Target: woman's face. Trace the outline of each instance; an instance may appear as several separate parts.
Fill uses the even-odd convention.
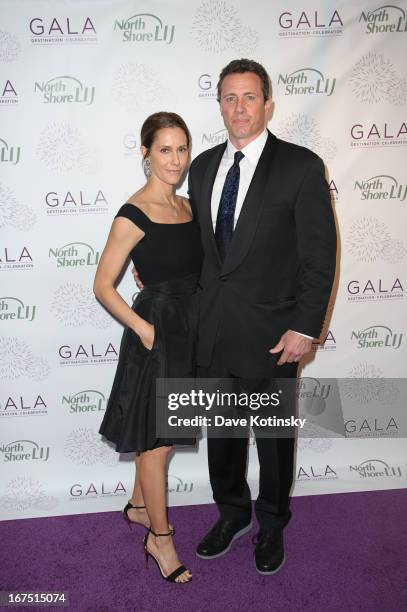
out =
[[[177,127],[170,127],[168,128],[163,128],[157,131],[151,147],[149,151],[144,147],[141,148],[143,157],[147,154],[147,158],[149,158],[152,175],[156,177],[165,183],[175,185],[179,183],[183,174],[187,167],[189,159],[189,152],[187,136],[181,128]]]

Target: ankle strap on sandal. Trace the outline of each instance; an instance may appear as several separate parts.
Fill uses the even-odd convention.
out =
[[[129,500],[128,503],[126,505],[125,510],[132,509],[143,509],[147,507],[145,506],[139,506],[133,505]]]
[[[172,535],[171,536],[175,534],[175,529],[171,529],[168,533],[155,533],[150,526],[149,530],[155,537],[168,536]]]

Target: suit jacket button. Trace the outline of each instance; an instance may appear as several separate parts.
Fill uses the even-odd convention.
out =
[[[227,276],[220,276],[219,278],[222,282],[226,282],[228,280]]]

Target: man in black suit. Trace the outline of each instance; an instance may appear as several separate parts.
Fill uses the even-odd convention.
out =
[[[311,350],[312,339],[320,335],[334,277],[336,252],[336,232],[322,160],[310,150],[278,139],[265,128],[271,104],[270,80],[264,68],[253,60],[233,60],[222,70],[218,85],[218,99],[222,116],[229,135],[228,141],[202,153],[192,163],[189,175],[189,194],[194,212],[199,221],[205,255],[200,282],[200,313],[198,359],[201,377],[233,377],[237,379],[295,378],[300,358]],[[251,529],[251,494],[246,480],[247,438],[208,438],[208,456],[210,480],[221,517],[197,547],[197,556],[207,559],[219,557],[228,551],[233,541]],[[260,469],[259,495],[254,506],[260,529],[255,542],[256,569],[263,574],[274,574],[284,562],[283,529],[290,519],[289,494],[293,478],[294,438],[256,438]]]

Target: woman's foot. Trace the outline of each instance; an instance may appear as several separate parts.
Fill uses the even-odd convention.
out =
[[[161,568],[165,576],[169,576],[173,572],[181,565],[171,535],[155,537],[151,531],[148,535],[146,547],[148,552],[149,552],[155,557]],[[193,577],[189,570],[186,570],[175,579],[176,582],[188,582]]]
[[[148,529],[150,527],[150,523],[148,515],[145,506],[139,505],[135,503],[131,500],[128,501],[134,507],[127,509],[126,514],[130,522],[142,525]],[[173,528],[170,524],[168,529],[172,530]]]
[[[136,508],[130,508],[127,510],[127,514],[129,521],[135,523],[140,524],[144,526],[148,529],[150,527],[150,523],[147,512],[145,507],[138,507]],[[130,502],[133,506],[137,506],[131,499]]]

